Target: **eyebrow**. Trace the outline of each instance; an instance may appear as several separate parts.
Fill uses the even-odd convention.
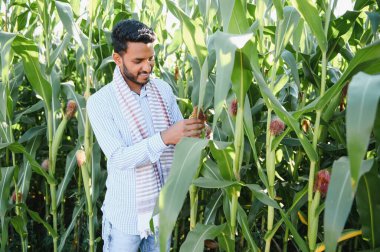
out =
[[[147,58],[145,58],[135,58],[132,60],[143,60]],[[156,56],[154,55],[151,56],[146,59],[148,59]]]

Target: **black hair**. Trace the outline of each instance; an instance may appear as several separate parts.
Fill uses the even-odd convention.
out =
[[[136,20],[130,19],[126,19],[128,20],[123,20],[119,22],[114,26],[111,37],[112,39],[112,44],[116,53],[119,53],[127,50],[128,46],[128,42],[141,42],[146,44],[154,42],[156,38],[155,34],[151,28],[140,22]]]

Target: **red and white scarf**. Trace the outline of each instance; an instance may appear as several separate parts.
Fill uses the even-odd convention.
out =
[[[138,231],[141,238],[145,238],[152,233],[149,224],[152,217],[153,219],[154,227],[158,228],[158,216],[152,216],[153,211],[161,189],[168,176],[173,159],[174,147],[170,145],[162,154],[159,160],[161,171],[160,173],[158,169],[157,163],[144,165],[135,168],[136,178],[136,198],[138,217]],[[121,74],[119,67],[116,67],[114,73],[113,80],[115,84],[117,92],[117,98],[123,114],[127,121],[132,137],[133,145],[149,137],[149,136],[144,116],[140,107],[139,103],[133,95],[132,92]],[[147,89],[147,97],[148,101],[155,133],[157,133],[165,130],[173,124],[168,112],[168,109],[159,92],[154,81],[150,81],[145,85]]]

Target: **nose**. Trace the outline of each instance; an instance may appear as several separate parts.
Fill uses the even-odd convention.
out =
[[[149,73],[152,71],[154,65],[154,61],[147,60],[146,62],[145,60],[142,70]]]

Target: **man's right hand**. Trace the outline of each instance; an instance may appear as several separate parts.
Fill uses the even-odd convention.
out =
[[[167,145],[177,144],[183,136],[184,137],[194,137],[199,138],[205,126],[202,120],[195,118],[191,118],[193,119],[185,119],[178,122],[170,127],[166,130],[161,132],[161,137],[164,143]]]

